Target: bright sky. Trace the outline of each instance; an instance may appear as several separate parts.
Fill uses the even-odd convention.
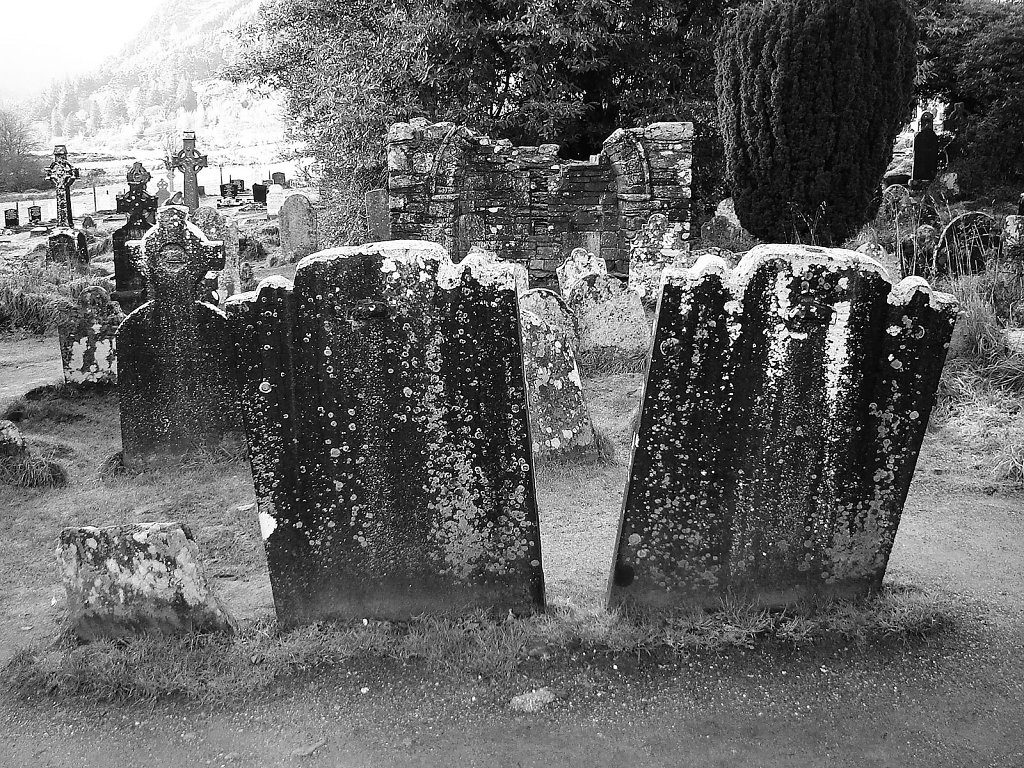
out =
[[[40,90],[53,79],[84,74],[108,57],[118,52],[151,17],[162,0],[0,0],[0,100],[22,98]],[[204,0],[194,0],[200,5]]]

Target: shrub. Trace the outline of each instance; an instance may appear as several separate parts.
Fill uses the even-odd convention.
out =
[[[716,89],[729,178],[739,222],[754,236],[767,241],[808,241],[829,245],[842,243],[873,217],[878,203],[872,199],[889,161],[894,141],[911,105],[917,28],[909,7],[901,0],[771,0],[741,7],[718,37]]]

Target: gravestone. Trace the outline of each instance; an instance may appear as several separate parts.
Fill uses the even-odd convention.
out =
[[[717,604],[726,596],[760,605],[782,605],[813,596],[861,596],[880,587],[928,420],[958,308],[953,296],[932,292],[922,278],[908,278],[892,287],[878,263],[851,251],[795,245],[756,246],[731,273],[725,261],[705,256],[690,270],[668,270],[664,283],[609,587],[610,603],[661,608]]]
[[[223,312],[212,305],[195,300],[202,281],[209,271],[224,268],[223,243],[208,240],[188,219],[188,208],[167,205],[157,212],[157,225],[140,240],[128,244],[145,267],[148,301],[126,318],[117,334],[119,388],[124,459],[126,466],[142,465],[152,460],[177,459],[199,448],[237,440],[240,428],[232,349]]]
[[[245,181],[242,179],[237,179],[229,178],[229,183],[234,184],[236,187],[238,193],[245,192],[246,188],[245,185]]]
[[[206,192],[198,186],[198,171],[208,166],[208,159],[206,155],[200,155],[196,149],[196,137],[193,131],[185,131],[183,137],[183,147],[171,159],[171,165],[173,169],[182,172],[184,179],[183,202],[191,211],[195,211],[199,206],[199,198]]]
[[[96,229],[96,224],[92,217],[87,215],[83,218],[82,223],[82,229]]]
[[[152,176],[140,162],[135,162],[127,174],[128,191],[116,196],[116,211],[127,215],[126,223],[112,233],[112,249],[114,254],[115,288],[112,297],[125,313],[129,313],[146,301],[145,278],[142,264],[135,261],[127,242],[141,239],[152,226],[158,205],[158,199],[147,192],[146,187]]]
[[[453,260],[460,261],[472,250],[477,247],[482,248],[486,247],[486,228],[483,218],[475,213],[466,213],[456,217],[453,233],[454,242],[452,256]]]
[[[79,170],[73,167],[67,159],[68,153],[65,145],[57,145],[54,149],[54,160],[45,171],[45,177],[55,186],[57,208],[56,227],[69,229],[74,228],[71,199],[71,187],[79,177]]]
[[[4,224],[5,228],[14,228],[20,226],[20,221],[18,208],[4,209]]]
[[[371,241],[381,242],[391,240],[391,229],[388,190],[384,189],[369,190],[363,195],[367,221],[367,227]]]
[[[233,183],[220,184],[220,194],[221,198],[232,200],[236,199],[238,197],[239,191],[237,184]]]
[[[584,394],[582,382],[570,339],[564,329],[545,320],[528,310],[520,311],[524,366],[530,408],[529,413],[534,457],[583,458],[597,458],[597,441]]]
[[[604,259],[582,248],[577,248],[572,250],[570,254],[556,270],[560,293],[563,297],[567,297],[571,289],[584,276],[590,274],[607,275],[607,265]]]
[[[245,261],[241,263],[239,270],[239,293],[243,293],[256,290],[258,284],[251,262]]]
[[[83,274],[87,271],[90,259],[88,252],[88,246],[87,239],[84,233],[75,229],[64,227],[53,229],[47,240],[47,258],[50,262],[70,267]]]
[[[236,624],[215,595],[190,530],[180,523],[138,523],[106,528],[84,527],[63,529],[57,553],[67,595],[71,630],[82,640],[152,634],[172,635],[235,631]]]
[[[635,236],[630,245],[628,287],[640,297],[642,305],[648,309],[653,309],[658,299],[662,273],[669,266],[688,267],[690,258],[687,226],[681,222],[671,223],[664,214],[653,214]]]
[[[189,216],[191,220],[209,240],[223,243],[224,265],[212,278],[208,275],[209,283],[204,282],[203,290],[216,291],[221,304],[231,295],[238,292],[241,281],[239,274],[239,252],[237,224],[233,221],[230,222],[215,209],[207,206],[202,206]]]
[[[275,172],[271,174],[271,183],[283,187],[287,186],[287,182],[285,173],[281,172]]]
[[[524,313],[528,311],[533,313],[549,324],[561,329],[566,335],[571,348],[575,354],[579,347],[579,335],[576,319],[563,298],[557,293],[551,290],[538,288],[526,291],[520,294],[520,310]]]
[[[267,211],[268,219],[277,218],[284,201],[284,189],[281,185],[274,184],[269,187],[267,197]]]
[[[125,315],[118,303],[112,302],[110,296],[101,286],[90,286],[80,294],[75,311],[69,318],[58,324],[58,334],[65,381],[69,383],[117,383],[116,345],[116,333]]]
[[[257,292],[236,296],[226,304],[239,361],[242,398],[260,519],[279,624],[287,626],[323,619],[404,619],[424,613],[461,614],[484,607],[502,614],[543,609],[544,587],[514,274],[506,265],[474,259],[454,266],[442,247],[423,241],[391,241],[323,251],[300,262],[293,285],[282,277],[264,278]]]
[[[34,205],[28,208],[29,223],[34,226],[42,223],[42,206]]]
[[[164,178],[157,181],[157,189],[156,198],[158,207],[163,207],[167,202],[171,194],[168,190],[168,183]]]
[[[929,112],[924,112],[920,119],[919,131],[914,139],[913,150],[913,162],[912,181],[930,181],[935,179],[938,168],[938,138],[933,128],[933,115]]]
[[[292,193],[285,199],[279,210],[279,235],[282,256],[289,262],[294,262],[317,251],[316,222],[314,209],[308,198],[300,193]]]
[[[268,187],[267,185],[259,184],[253,184],[252,188],[253,202],[256,204],[267,204]]]
[[[578,360],[581,368],[587,374],[597,372],[612,373],[643,371],[650,343],[651,327],[637,294],[629,290],[625,282],[605,273],[588,273],[573,284],[566,297],[566,304],[576,319],[579,336]]]
[[[165,203],[165,206],[185,206],[184,194],[180,191],[176,191],[170,196]]]

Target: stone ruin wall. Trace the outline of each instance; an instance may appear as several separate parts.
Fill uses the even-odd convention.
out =
[[[423,119],[393,125],[387,137],[389,209],[393,239],[426,239],[448,248],[454,262],[463,259],[475,244],[495,252],[503,259],[525,263],[535,276],[550,276],[573,249],[580,246],[608,261],[611,271],[624,274],[628,271],[630,241],[654,213],[662,213],[688,237],[692,173],[693,131],[692,123],[655,123],[644,128],[618,129],[604,143],[601,153],[584,162],[558,159],[556,144],[517,148],[507,140],[494,140],[452,123],[429,124]]]

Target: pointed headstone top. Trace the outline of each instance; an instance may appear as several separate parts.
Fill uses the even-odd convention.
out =
[[[143,166],[141,162],[135,162],[127,174],[127,181],[129,185],[140,185],[144,186],[148,184],[152,177],[148,170]]]

